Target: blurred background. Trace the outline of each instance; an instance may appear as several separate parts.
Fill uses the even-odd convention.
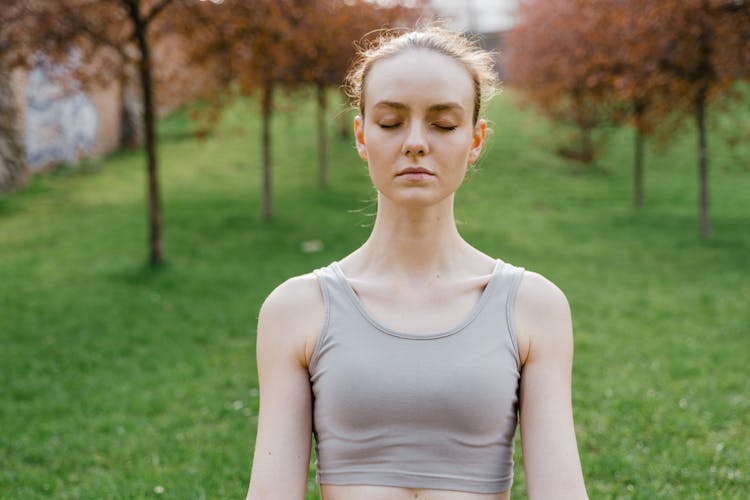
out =
[[[403,0],[2,0],[0,18],[0,498],[242,498],[248,482],[258,413],[255,326],[261,301],[282,281],[342,258],[365,240],[373,223],[375,192],[352,144],[352,111],[341,86],[356,45],[364,46],[382,30],[432,22],[472,34],[495,55],[504,88],[485,108],[493,132],[482,158],[456,197],[459,231],[481,251],[546,275],[566,292],[573,312],[575,337],[574,412],[584,473],[591,498],[747,498],[750,494],[750,372],[750,2],[743,0]],[[519,445],[512,498],[526,498]],[[319,499],[312,456],[307,499]]]

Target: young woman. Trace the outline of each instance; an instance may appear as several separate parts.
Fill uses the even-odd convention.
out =
[[[369,239],[350,255],[312,273],[290,279],[274,290],[264,303],[259,314],[257,348],[261,405],[248,500],[304,499],[312,433],[315,437],[321,493],[324,500],[482,500],[509,499],[513,470],[513,439],[519,418],[526,482],[531,499],[583,499],[586,495],[576,443],[571,404],[572,327],[569,306],[563,293],[544,277],[486,255],[462,239],[454,221],[454,198],[469,165],[479,159],[488,126],[480,116],[481,103],[496,90],[491,56],[463,36],[437,28],[384,37],[360,54],[349,76],[349,90],[360,113],[354,123],[357,152],[368,165],[378,202],[376,219]]]

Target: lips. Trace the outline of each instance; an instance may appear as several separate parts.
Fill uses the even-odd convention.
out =
[[[408,167],[399,171],[397,175],[399,176],[409,174],[422,174],[435,175],[432,171],[422,167]]]

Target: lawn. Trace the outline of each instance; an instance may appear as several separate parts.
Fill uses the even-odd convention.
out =
[[[274,220],[260,221],[259,125],[253,104],[234,106],[213,135],[195,140],[183,111],[160,123],[166,266],[155,271],[147,269],[144,161],[141,152],[125,152],[35,178],[29,188],[0,200],[0,498],[241,498],[245,493],[259,408],[254,343],[257,312],[264,297],[282,280],[339,259],[364,241],[373,222],[374,196],[365,171],[350,142],[331,130],[330,187],[317,188],[312,104],[301,97],[289,98],[274,121]],[[647,153],[645,207],[638,212],[631,207],[631,131],[613,131],[597,167],[585,170],[557,158],[552,151],[564,133],[514,105],[512,92],[496,98],[490,110],[494,131],[486,154],[457,197],[457,215],[463,236],[485,252],[546,275],[565,291],[573,309],[575,333],[574,406],[579,447],[591,498],[750,498],[750,398],[748,364],[750,353],[750,158],[730,152],[715,133],[710,139],[713,237],[703,242],[697,235],[694,135],[685,131],[667,151]],[[521,456],[518,452],[513,499],[525,498]],[[304,242],[322,241],[322,251],[305,253]],[[318,498],[314,481],[310,481],[309,499]]]

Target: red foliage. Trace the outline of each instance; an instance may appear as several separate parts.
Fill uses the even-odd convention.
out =
[[[628,119],[635,125],[639,134],[646,134],[660,128],[665,137],[676,130],[674,122],[691,116],[695,118],[699,135],[700,221],[701,235],[708,236],[707,153],[705,134],[706,103],[726,92],[736,79],[750,76],[750,2],[743,0],[525,0],[519,11],[519,23],[507,39],[509,56],[506,67],[511,83],[519,87],[526,97],[555,119],[574,122],[583,130],[588,130],[600,120],[619,122]]]
[[[692,113],[696,96],[705,90],[709,98],[720,93],[740,75],[750,73],[750,2],[725,0],[528,0],[520,6],[518,27],[509,34],[506,68],[510,83],[519,87],[529,99],[554,117],[576,120],[578,115],[589,116],[590,111],[575,108],[589,106],[601,116],[617,120],[622,118],[623,107],[632,112],[638,102],[650,116],[642,115],[635,125],[648,133],[669,114],[679,109]]]
[[[224,85],[235,82],[243,93],[250,93],[265,85],[297,86],[305,83],[339,84],[354,53],[353,43],[375,29],[413,22],[422,10],[397,6],[385,7],[366,1],[324,0],[225,0],[220,3],[191,1],[180,17],[172,16],[170,30],[179,32],[190,39],[190,60],[199,65],[221,61]]]

